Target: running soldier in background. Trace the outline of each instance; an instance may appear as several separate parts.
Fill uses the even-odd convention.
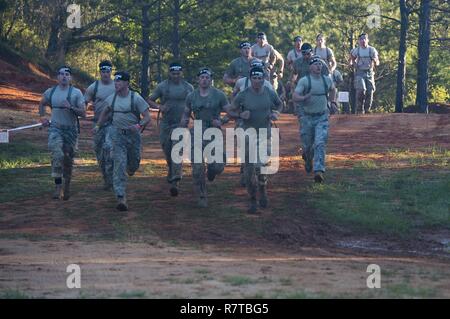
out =
[[[262,151],[270,157],[271,152],[271,121],[277,121],[282,103],[278,96],[275,92],[264,85],[264,72],[262,68],[255,67],[250,70],[250,76],[251,86],[245,90],[239,93],[233,102],[233,107],[232,111],[238,112],[239,118],[243,120],[243,130],[256,129],[256,140],[252,140],[247,134],[245,137],[245,149],[244,170],[245,182],[250,199],[249,213],[253,214],[257,212],[257,194],[259,190],[259,201],[260,207],[265,208],[268,206],[267,190],[267,175],[261,173],[261,168],[268,164],[261,161],[259,148],[266,144],[269,150]],[[260,136],[260,129],[266,129],[267,133],[266,137],[268,141],[262,141],[263,136]],[[250,159],[250,147],[255,150],[256,146],[256,159]]]
[[[292,100],[292,93],[296,86],[292,86],[290,81],[292,78],[294,66],[294,62],[302,56],[301,47],[303,43],[303,40],[301,36],[295,36],[294,39],[294,48],[288,52],[286,60],[289,72],[287,78],[288,80],[285,85],[286,104],[286,108],[285,112],[289,113],[293,113],[295,103]]]
[[[182,163],[176,163],[171,160],[171,155],[173,144],[171,137],[173,130],[178,127],[186,105],[185,101],[188,94],[194,90],[193,86],[183,79],[183,71],[182,66],[178,63],[172,63],[169,67],[169,79],[158,84],[155,90],[148,99],[148,102],[151,107],[159,109],[163,116],[159,125],[160,143],[165,156],[168,168],[167,180],[170,185],[170,192],[171,196],[177,196],[178,192],[179,182],[182,178]],[[158,98],[160,103],[155,103]]]
[[[326,39],[324,35],[319,33],[316,37],[316,46],[313,51],[314,55],[318,56],[323,60],[327,62],[330,73],[331,74],[333,74],[334,70],[335,70],[337,65],[335,57],[333,52],[330,48],[326,46]]]
[[[92,102],[94,109],[94,117],[93,121],[95,126],[99,118],[99,117],[106,105],[106,99],[115,92],[115,88],[114,83],[111,77],[112,73],[112,63],[109,61],[103,61],[99,63],[100,75],[100,80],[98,80],[93,83],[86,89],[85,96],[86,105]],[[111,151],[112,145],[110,133],[111,127],[111,122],[108,121],[97,130],[94,130],[94,148],[98,164],[101,170],[104,182],[104,190],[111,190],[113,182],[112,180],[113,172],[113,163]]]
[[[141,132],[150,122],[149,104],[137,93],[129,89],[130,76],[128,72],[123,71],[115,73],[114,81],[115,87],[115,93],[107,98],[106,103],[107,103],[94,129],[99,130],[102,125],[112,118],[111,138],[112,142],[112,152],[114,165],[113,180],[114,191],[118,202],[116,208],[121,211],[129,210],[126,198],[126,192],[127,174],[132,177],[139,167],[140,163],[141,141]],[[139,119],[142,113],[143,119]]]
[[[240,47],[241,55],[240,57],[233,60],[230,64],[227,70],[224,75],[223,80],[225,83],[231,86],[234,86],[237,80],[243,77],[247,76],[250,69],[250,61],[252,58],[251,48],[251,44],[245,41],[240,43]]]
[[[302,56],[301,47],[303,43],[302,37],[300,36],[296,36],[294,39],[294,48],[288,52],[286,60],[288,66],[291,71],[292,71],[293,67],[293,64],[295,61],[296,60]]]
[[[302,156],[305,162],[305,169],[308,174],[314,169],[314,181],[321,184],[324,180],[326,151],[326,147],[328,139],[329,119],[328,112],[328,94],[330,93],[329,99],[332,104],[336,104],[335,100],[334,85],[331,78],[322,74],[323,62],[318,58],[314,58],[310,63],[310,74],[300,79],[293,95],[294,101],[300,102],[302,111],[299,115],[300,133],[303,151]]]
[[[221,111],[229,111],[230,107],[225,93],[218,89],[212,87],[212,80],[213,72],[208,68],[202,68],[198,74],[198,88],[188,95],[186,99],[186,107],[182,118],[180,122],[180,127],[188,128],[191,113],[193,113],[195,120],[201,120],[202,128],[202,137],[205,130],[212,127],[220,128],[222,123],[220,116]],[[204,208],[208,206],[205,173],[205,160],[203,152],[207,142],[202,139],[201,149],[196,152],[201,152],[202,156],[200,163],[195,162],[194,156],[197,144],[194,140],[194,127],[191,130],[191,154],[192,172],[195,192],[198,197],[198,206]],[[224,170],[225,162],[223,159],[221,163],[215,162],[207,163],[207,177],[210,182]]]
[[[354,67],[355,73],[354,85],[356,90],[356,106],[355,113],[361,112],[363,114],[370,111],[373,103],[373,93],[376,91],[374,75],[374,67],[379,65],[379,59],[377,50],[373,47],[368,45],[369,39],[367,33],[363,33],[358,37],[359,46],[351,51],[350,58],[350,66]]]
[[[264,67],[265,73],[266,78],[270,80],[270,75],[274,66],[277,57],[273,46],[268,43],[267,38],[264,32],[259,32],[257,35],[257,43],[251,47],[252,52],[252,56],[260,60],[264,63]]]
[[[39,105],[40,120],[43,126],[49,126],[48,133],[48,146],[51,153],[51,175],[55,181],[55,191],[53,195],[53,199],[60,199],[63,191],[62,180],[64,177],[64,190],[63,199],[67,201],[70,197],[70,184],[72,176],[72,171],[76,145],[79,132],[79,127],[78,116],[85,117],[85,101],[83,95],[80,90],[71,85],[71,68],[67,66],[63,66],[58,69],[57,81],[58,79],[58,85],[48,89],[44,93]],[[51,109],[51,121],[47,118],[45,108],[48,105]]]

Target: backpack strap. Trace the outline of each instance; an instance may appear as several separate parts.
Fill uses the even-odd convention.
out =
[[[308,94],[311,90],[311,77],[309,74],[306,76],[308,85],[307,86],[304,91],[304,95]]]
[[[328,101],[328,93],[329,89],[328,85],[326,81],[326,79],[324,75],[321,75],[324,86],[325,91],[324,94],[327,98]]]
[[[131,90],[130,91],[131,95],[130,100],[131,98],[130,109],[131,110],[123,111],[116,111],[115,108],[115,102],[117,97],[117,93],[114,94],[113,99],[111,105],[112,113],[112,117],[113,117],[115,112],[120,113],[131,113],[136,116],[136,117],[139,121],[140,117],[140,115],[139,111],[135,106],[134,99],[135,101],[135,92]]]
[[[249,87],[249,79],[247,76],[246,78],[244,86],[244,90],[245,89]]]
[[[95,82],[93,95],[92,98],[92,102],[95,102],[96,97],[98,90],[99,85],[99,81],[97,79]]]
[[[50,108],[53,108],[52,103],[52,98],[56,90],[57,86],[57,85],[53,87],[52,88],[50,92],[49,99],[49,104]]]
[[[70,105],[71,101],[71,97],[73,89],[73,86],[71,85],[70,84],[68,94],[67,98],[66,98]],[[77,125],[77,130],[79,134],[80,132],[80,124],[78,115],[72,110],[72,112],[76,119]]]

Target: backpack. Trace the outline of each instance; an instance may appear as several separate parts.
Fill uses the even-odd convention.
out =
[[[330,51],[328,47],[325,47],[327,56],[326,58],[328,63],[331,56]],[[317,48],[317,47],[315,47],[314,50],[314,55],[318,55],[316,54]]]
[[[49,102],[50,108],[63,109],[65,108],[63,107],[54,107],[52,104],[52,98],[56,90],[57,86],[57,85],[53,87],[50,93],[49,100]],[[73,114],[76,118],[77,124],[77,130],[79,134],[80,132],[80,127],[79,118],[75,111],[71,110]],[[67,98],[66,98],[69,103],[71,103],[70,98],[71,100],[71,95],[73,90],[73,86],[71,85],[70,84]]]
[[[328,100],[328,92],[330,88],[328,86],[324,75],[321,74],[321,76],[323,83],[325,91],[321,94],[313,94],[316,95],[325,95],[327,99],[327,107],[330,113],[330,114],[334,114],[338,112],[337,108],[333,106],[332,107]],[[307,86],[304,91],[304,95],[308,94],[311,90],[311,77],[312,76],[308,75],[306,76],[308,85]]]
[[[136,117],[139,122],[140,118],[140,113],[138,109],[136,108],[134,103],[135,93],[134,91],[130,90],[131,94],[131,103],[130,110],[126,111],[116,111],[114,108],[117,95],[117,93],[114,93],[113,99],[111,105],[112,112],[112,116],[111,117],[113,118],[115,112],[122,113],[131,113]]]
[[[372,61],[373,60],[374,52],[374,48],[370,46],[368,46],[369,52],[369,57]],[[361,57],[360,52],[360,48],[358,45],[357,50],[357,52],[358,62]]]

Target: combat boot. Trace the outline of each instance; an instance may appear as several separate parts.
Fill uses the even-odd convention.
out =
[[[207,208],[208,206],[207,198],[205,197],[200,197],[198,201],[198,206],[201,208]]]
[[[311,159],[307,157],[305,153],[302,153],[302,157],[305,163],[305,170],[307,173],[311,173],[312,169],[312,161]]]
[[[171,182],[171,186],[169,190],[171,195],[171,196],[175,197],[178,196],[178,185],[177,181],[173,181],[175,182]]]
[[[61,198],[62,190],[62,184],[56,184],[55,186],[55,190],[53,195],[52,198],[53,199],[59,199]]]
[[[260,190],[260,196],[259,203],[261,208],[267,208],[268,204],[268,200],[266,186],[260,186],[259,192]]]
[[[247,212],[250,214],[256,214],[257,212],[257,203],[256,198],[251,198],[250,204],[249,208]]]
[[[315,171],[314,181],[317,183],[322,183],[324,180],[324,176],[322,171],[317,171],[316,173]]]
[[[116,205],[117,210],[122,211],[126,211],[128,210],[128,206],[126,200],[127,199],[123,196],[118,196],[118,202],[117,207]]]
[[[64,182],[64,193],[63,200],[68,200],[70,197],[70,183],[71,179],[70,178],[66,178]]]

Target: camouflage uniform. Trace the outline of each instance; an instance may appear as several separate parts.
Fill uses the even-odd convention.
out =
[[[94,133],[94,146],[97,162],[101,170],[105,185],[105,187],[109,187],[112,185],[113,167],[113,162],[111,152],[112,148],[111,133],[111,122],[108,121]],[[111,95],[115,93],[114,81],[107,85],[104,84],[99,80],[90,85],[86,90],[85,97],[86,102],[92,101],[94,104],[94,125],[96,124],[101,113],[106,105],[105,100]]]
[[[48,146],[51,153],[52,172],[51,175],[54,179],[63,177],[70,181],[75,154],[77,141],[78,137],[77,118],[71,110],[62,107],[63,102],[68,98],[69,87],[62,91],[59,85],[56,89],[50,88],[44,92],[44,101],[52,106],[51,123],[48,132]],[[70,96],[70,105],[85,109],[85,100],[80,90],[73,87]]]
[[[160,99],[161,104],[168,106],[168,110],[164,113],[161,121],[159,125],[159,135],[160,143],[164,153],[168,167],[167,181],[170,183],[177,183],[182,177],[182,163],[174,163],[171,158],[172,148],[174,144],[171,138],[172,132],[179,124],[183,114],[185,106],[185,101],[188,94],[194,90],[192,85],[182,80],[182,82],[178,84],[173,83],[168,80],[162,82],[158,85],[153,93],[149,98],[154,101]]]
[[[295,90],[299,95],[306,95],[308,90],[307,88],[310,84],[309,92],[312,95],[309,100],[301,102],[301,112],[299,112],[300,137],[302,142],[303,154],[302,156],[305,161],[305,168],[308,173],[313,169],[316,172],[325,172],[325,167],[326,147],[328,139],[329,122],[328,115],[329,115],[327,106],[328,100],[328,92],[335,89],[332,81],[329,76],[320,75],[318,79],[313,76],[310,76],[311,81],[309,85],[307,76],[300,79]],[[312,168],[312,161],[314,166]]]
[[[266,174],[261,174],[261,168],[268,164],[263,162],[259,155],[259,149],[262,143],[266,143],[267,147],[266,153],[269,157],[271,154],[271,126],[270,117],[272,112],[279,113],[282,103],[275,91],[263,86],[262,89],[262,94],[255,93],[251,87],[239,93],[234,100],[234,108],[241,112],[246,111],[250,111],[250,118],[243,121],[242,129],[246,130],[253,127],[256,131],[256,141],[253,141],[247,134],[245,137],[245,151],[244,170],[245,182],[249,196],[250,194],[251,205],[255,205],[256,201],[256,196],[259,189],[260,196],[260,203],[263,208],[267,205],[267,198],[266,187],[268,178]],[[267,140],[262,142],[259,132],[260,127],[267,130]],[[254,149],[256,156],[256,162],[250,158],[250,148]]]
[[[138,93],[134,92],[133,103],[131,101],[131,92],[125,97],[115,96],[115,94],[107,98],[106,102],[109,108],[113,109],[112,124],[110,131],[112,144],[113,172],[113,185],[115,194],[119,198],[126,196],[126,188],[127,178],[126,173],[130,176],[134,175],[140,164],[141,154],[141,133],[129,127],[139,123],[140,119],[140,114],[144,113],[149,107],[147,103]],[[132,112],[131,104],[133,104],[135,111]]]
[[[220,119],[220,113],[228,103],[226,95],[221,91],[213,87],[209,87],[209,95],[205,97],[201,97],[198,89],[189,94],[186,100],[186,107],[192,111],[196,120],[202,120],[202,134],[207,129],[211,127],[214,119]],[[192,167],[192,171],[194,183],[194,188],[200,199],[206,199],[207,195],[205,175],[205,171],[207,166],[207,171],[208,179],[212,181],[216,175],[219,175],[224,169],[225,163],[224,159],[221,163],[209,163],[205,166],[205,161],[203,157],[203,150],[210,141],[203,141],[201,150],[202,158],[202,163],[194,163],[194,156],[196,148],[196,143],[194,143],[194,129],[191,129],[191,134],[192,140],[191,145]]]

